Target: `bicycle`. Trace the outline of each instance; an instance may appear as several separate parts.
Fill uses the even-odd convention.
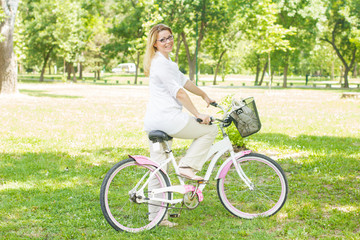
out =
[[[154,228],[161,222],[169,209],[178,209],[180,213],[170,215],[170,217],[179,217],[183,209],[195,209],[204,198],[203,191],[210,178],[218,160],[226,153],[231,154],[221,165],[216,175],[218,196],[223,206],[232,214],[238,217],[248,219],[271,216],[278,212],[286,202],[288,191],[288,185],[286,176],[279,164],[267,156],[247,150],[235,153],[231,142],[224,129],[230,125],[234,112],[215,103],[213,105],[220,108],[224,113],[223,119],[212,119],[220,128],[222,135],[222,139],[213,144],[206,159],[211,159],[205,174],[204,180],[193,181],[194,185],[185,184],[184,178],[180,177],[177,164],[172,151],[167,142],[173,138],[160,131],[153,131],[149,133],[149,139],[155,143],[166,145],[164,150],[168,157],[165,162],[159,164],[144,156],[136,155],[117,163],[109,170],[104,179],[101,188],[100,195],[101,209],[106,220],[113,228],[119,231],[138,232]],[[168,173],[163,169],[168,163],[172,164],[180,184],[172,185]],[[160,210],[150,222],[148,205],[156,205]],[[148,186],[150,179],[159,183],[161,188],[149,190]],[[173,193],[179,193],[184,197],[173,200]],[[180,208],[175,207],[176,204],[181,204]]]

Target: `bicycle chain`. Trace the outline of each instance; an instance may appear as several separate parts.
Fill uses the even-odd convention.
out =
[[[191,210],[193,209],[186,208],[172,207],[166,207],[159,205],[148,203],[146,203],[146,204],[159,207],[164,208],[178,210]]]

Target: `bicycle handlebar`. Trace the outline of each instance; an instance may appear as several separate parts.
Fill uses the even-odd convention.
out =
[[[212,123],[214,120],[214,119],[211,115],[209,125],[212,125]],[[198,118],[195,120],[200,123],[203,121],[202,119]]]
[[[219,108],[226,114],[227,114],[227,110],[225,110],[225,108],[217,103],[215,102],[213,102],[209,104],[211,105],[211,106]],[[210,118],[211,120],[209,124],[210,125],[215,121],[223,122],[227,122],[226,117],[223,118],[225,119],[221,119],[215,118],[211,116]],[[197,122],[201,123],[202,121],[203,120],[199,118],[195,119],[197,120]]]
[[[214,102],[213,102],[209,104],[213,106],[215,107],[218,107],[218,103]]]

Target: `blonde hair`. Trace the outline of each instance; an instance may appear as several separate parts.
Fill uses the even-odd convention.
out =
[[[145,76],[149,76],[151,64],[151,62],[157,50],[155,46],[154,45],[156,42],[159,32],[166,30],[168,30],[172,35],[172,31],[171,28],[163,24],[158,24],[154,26],[153,26],[149,33],[148,37],[147,42],[146,50],[144,58],[144,70]]]

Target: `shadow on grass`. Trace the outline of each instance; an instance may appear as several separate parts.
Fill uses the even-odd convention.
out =
[[[48,91],[38,90],[28,90],[24,89],[19,91],[22,92],[20,93],[26,94],[30,96],[37,97],[42,97],[59,98],[71,98],[69,99],[83,98],[79,96],[65,95],[61,95],[51,94],[45,93]]]
[[[99,192],[102,181],[106,173],[115,163],[124,159],[131,155],[148,155],[148,148],[114,148],[84,149],[77,156],[66,152],[38,152],[12,153],[0,153],[0,197],[2,204],[0,210],[2,223],[0,229],[3,237],[52,238],[77,238],[84,235],[95,238],[101,235],[124,236],[115,231],[107,224],[102,215],[99,204]],[[282,159],[280,163],[284,168],[288,176],[290,189],[288,201],[280,215],[287,215],[285,223],[280,221],[276,223],[276,216],[265,222],[273,221],[277,229],[284,229],[288,231],[311,229],[315,226],[325,232],[313,233],[306,233],[316,237],[330,233],[338,234],[338,229],[353,233],[358,227],[358,215],[355,210],[360,199],[358,188],[360,168],[359,160],[348,155],[356,153],[358,138],[343,138],[327,136],[310,136],[304,135],[294,138],[281,134],[258,134],[253,136],[254,140],[267,142],[271,148],[286,146],[295,149],[311,151],[307,159]],[[200,218],[207,225],[206,217],[216,218],[220,221],[225,221],[224,226],[235,221],[224,209],[219,209],[218,200],[214,194],[214,199],[207,199],[199,208],[178,220],[183,225],[194,223],[198,224]],[[235,227],[251,232],[256,232],[257,228],[252,221],[244,221],[244,225]],[[178,228],[177,234],[185,234],[185,229]],[[151,232],[160,237],[162,229]],[[185,148],[180,148],[173,151],[184,153]],[[204,191],[205,196],[210,196],[214,189],[209,192]],[[212,230],[207,228],[206,233]]]

